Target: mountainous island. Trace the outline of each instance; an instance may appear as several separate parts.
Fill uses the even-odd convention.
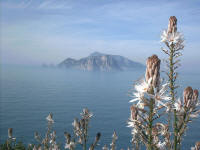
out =
[[[135,62],[129,59],[119,55],[114,55],[99,53],[100,52],[95,52],[91,54],[88,57],[82,58],[78,60],[72,58],[68,58],[58,64],[58,67],[62,68],[71,69],[75,69],[87,71],[120,71],[131,70],[135,70],[139,69],[144,68],[144,65],[140,64],[142,63]]]

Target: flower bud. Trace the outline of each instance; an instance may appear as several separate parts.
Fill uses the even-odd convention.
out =
[[[145,77],[146,79],[146,83],[147,81],[148,83],[151,78],[151,83],[150,83],[153,87],[157,87],[159,86],[160,74],[160,60],[157,55],[152,55],[150,58],[149,56],[146,62],[146,73]]]
[[[53,114],[51,112],[46,118],[47,121],[53,123],[54,123],[53,116]]]
[[[101,133],[99,131],[96,135],[96,141],[99,141],[101,136]]]
[[[115,131],[114,132],[112,136],[113,139],[116,140],[118,139],[118,137]]]
[[[193,99],[197,101],[198,99],[199,93],[197,89],[196,89],[194,90],[193,91]]]
[[[89,114],[89,111],[86,107],[85,109],[84,107],[83,112],[85,115]]]
[[[171,16],[169,19],[168,29],[167,33],[175,33],[177,30],[177,18],[175,16]]]
[[[193,90],[189,85],[188,87],[184,89],[183,95],[184,99],[184,106],[189,107],[192,102],[193,94]]]
[[[8,128],[8,138],[12,138],[13,129],[12,128]]]
[[[137,120],[138,111],[136,107],[132,106],[131,107],[131,119],[136,120]]]

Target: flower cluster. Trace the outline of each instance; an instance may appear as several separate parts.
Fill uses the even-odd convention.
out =
[[[161,42],[163,42],[168,46],[166,47],[170,47],[173,46],[175,49],[177,51],[184,48],[183,41],[184,43],[184,39],[183,34],[177,31],[177,20],[175,16],[171,16],[169,20],[169,22],[168,29],[163,31],[162,35],[161,36]]]
[[[80,113],[81,117],[80,121],[77,119],[79,118],[75,118],[72,124],[75,137],[73,138],[72,139],[70,134],[66,132],[64,133],[66,140],[65,149],[74,150],[77,144],[80,144],[82,146],[83,150],[86,150],[87,148],[88,134],[89,124],[90,120],[93,115],[87,108],[83,109],[82,113]],[[97,146],[101,136],[101,133],[98,132],[96,135],[94,142],[90,145],[89,150],[94,150],[96,146]]]
[[[44,138],[42,139],[41,135],[39,135],[38,131],[37,133],[36,131],[34,136],[36,140],[39,144],[40,145],[34,145],[33,148],[35,150],[41,150],[45,149],[52,150],[60,150],[60,148],[56,141],[56,131],[51,130],[53,129],[54,120],[53,119],[53,114],[51,113],[46,117],[47,123],[47,130]]]
[[[167,133],[168,129],[167,125],[165,125],[161,123],[154,123],[155,119],[156,120],[167,113],[169,105],[171,98],[166,94],[168,85],[168,83],[163,83],[163,82],[160,77],[160,59],[155,55],[153,55],[147,59],[146,66],[146,70],[145,79],[140,80],[140,81],[135,84],[134,89],[133,95],[134,99],[130,101],[134,103],[131,107],[131,115],[128,122],[128,126],[132,128],[132,133],[133,137],[132,141],[136,148],[137,147],[138,147],[137,139],[139,138],[147,147],[157,148],[162,149],[160,148],[165,146],[167,140],[163,141],[158,137],[160,136],[164,136],[164,138],[168,138]]]
[[[187,125],[190,121],[191,123],[191,118],[195,118],[198,117],[199,113],[200,113],[200,109],[198,107],[200,104],[198,98],[199,93],[197,89],[193,90],[192,87],[188,86],[188,87],[184,89],[183,96],[183,100],[179,99],[174,103],[174,109],[176,110],[177,118],[177,127],[178,133],[177,138],[178,136],[178,141],[180,144],[182,136],[185,132],[187,128]]]
[[[177,99],[177,93],[176,89],[180,86],[176,85],[178,74],[175,70],[179,68],[179,65],[180,59],[177,58],[182,55],[181,51],[184,47],[184,39],[183,34],[177,31],[177,19],[175,16],[171,16],[169,19],[168,29],[163,31],[163,32],[161,36],[161,42],[162,42],[166,45],[168,49],[166,49],[162,48],[163,51],[169,56],[167,61],[166,59],[168,69],[167,74],[169,81],[169,91],[171,99],[171,103],[169,107],[168,124],[169,127],[171,124],[171,112],[173,112],[173,126],[169,129],[173,129],[173,138],[170,138],[174,141],[173,142],[171,141],[169,146],[168,149],[172,149],[176,150],[181,148],[182,136],[184,134],[185,134],[187,128],[187,124],[191,121],[191,118],[197,117],[199,113],[198,106],[199,106],[198,97],[198,90],[194,90],[190,87],[185,88],[184,92],[183,93],[183,100],[179,99]]]

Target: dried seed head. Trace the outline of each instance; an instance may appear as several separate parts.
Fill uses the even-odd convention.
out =
[[[172,16],[169,18],[168,31],[166,32],[171,33],[175,33],[177,30],[177,18],[174,16]]]
[[[138,111],[136,107],[132,106],[131,106],[130,110],[131,108],[131,119],[136,120],[137,120]]]
[[[8,138],[12,138],[13,129],[12,128],[8,128]]]
[[[191,104],[193,96],[193,90],[189,85],[188,87],[184,89],[183,95],[184,99],[184,105],[187,107],[189,107],[190,103]]]
[[[157,87],[159,86],[160,74],[160,60],[157,55],[152,55],[150,58],[149,56],[146,62],[146,76],[145,74],[146,82],[148,82],[151,78],[151,84],[153,87]]]
[[[200,141],[198,142],[196,142],[195,146],[195,150],[200,150]]]

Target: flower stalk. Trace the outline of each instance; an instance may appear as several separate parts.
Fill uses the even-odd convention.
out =
[[[169,79],[170,83],[169,88],[170,86],[170,93],[172,101],[172,104],[174,104],[175,100],[175,85],[174,87],[175,83],[174,64],[174,48],[173,44],[171,44],[170,49],[170,71],[169,75],[170,73]],[[177,126],[177,118],[176,111],[174,108],[174,122],[173,126],[174,130],[174,150],[177,150],[177,143],[178,145],[177,140],[178,131]]]
[[[167,144],[160,139],[166,139],[165,126],[165,125],[161,123],[159,124],[163,127],[157,129],[158,125],[154,122],[157,122],[160,117],[164,115],[166,110],[163,108],[167,108],[170,98],[165,94],[168,83],[164,84],[161,80],[160,75],[160,60],[157,55],[153,55],[147,59],[146,66],[145,80],[141,81],[138,82],[135,86],[135,90],[134,95],[135,99],[134,99],[129,102],[134,102],[135,104],[131,106],[131,116],[128,123],[130,128],[131,126],[132,128],[132,132],[133,136],[132,140],[134,145],[133,148],[137,147],[139,149],[137,145],[139,140],[144,144],[148,150],[153,150],[162,149],[160,148]],[[159,136],[163,136],[163,138],[159,138]]]
[[[162,48],[163,51],[169,56],[169,60],[165,62],[167,62],[169,69],[169,73],[167,73],[168,78],[169,82],[169,87],[171,99],[171,101],[168,118],[168,126],[172,125],[171,124],[171,108],[174,104],[176,100],[176,91],[175,91],[178,86],[176,86],[177,73],[175,70],[178,68],[179,64],[178,64],[180,60],[177,60],[178,57],[182,55],[182,53],[180,52],[184,47],[183,43],[184,41],[183,37],[181,33],[177,32],[177,19],[175,16],[171,16],[169,19],[168,30],[164,30],[162,35],[161,38],[162,39],[161,41],[166,45],[169,50],[164,49]],[[173,148],[175,150],[177,150],[178,145],[178,137],[177,118],[177,113],[175,108],[173,111],[173,133],[174,137]]]

